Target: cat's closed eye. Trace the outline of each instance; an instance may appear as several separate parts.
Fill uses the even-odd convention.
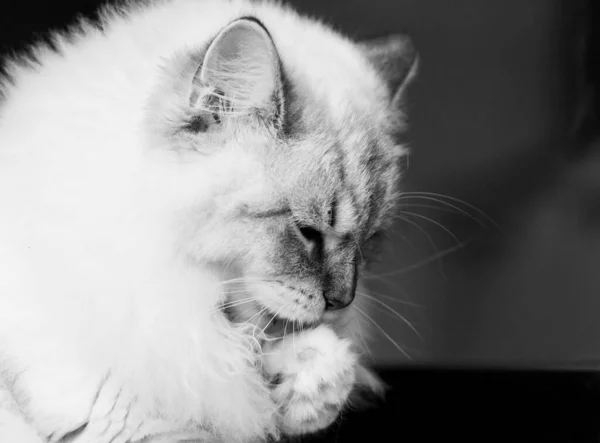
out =
[[[335,227],[337,219],[337,205],[338,203],[336,199],[334,199],[331,204],[328,210],[327,215],[327,222],[328,226],[333,227],[331,228]]]
[[[312,227],[301,224],[299,224],[298,227],[299,232],[304,239],[310,242],[322,242],[323,234],[318,230]]]
[[[292,211],[289,207],[285,206],[281,207],[277,207],[270,209],[259,209],[251,208],[246,206],[242,209],[242,213],[244,217],[254,218],[258,219],[262,219],[280,217],[287,217],[291,215]]]

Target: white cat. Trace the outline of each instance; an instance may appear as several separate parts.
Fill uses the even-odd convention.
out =
[[[5,396],[15,404],[0,403],[0,442],[26,441],[111,443],[182,440],[244,442],[316,431],[334,422],[352,389],[361,385],[376,388],[375,377],[361,365],[361,298],[353,299],[370,243],[390,222],[401,173],[399,159],[406,151],[393,139],[403,126],[399,104],[402,91],[416,69],[414,50],[401,35],[359,45],[279,4],[216,0],[167,0],[105,10],[99,27],[86,23],[53,38],[57,50],[42,45],[10,64],[0,114],[0,367]]]

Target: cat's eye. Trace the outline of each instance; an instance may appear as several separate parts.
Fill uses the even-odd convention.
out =
[[[323,233],[317,229],[300,223],[295,224],[297,234],[302,240],[306,247],[308,253],[313,259],[321,261],[323,257],[324,238]]]
[[[327,212],[327,225],[334,228],[337,220],[337,199],[334,198],[331,203]]]
[[[299,225],[298,229],[302,237],[309,242],[314,243],[323,241],[322,240],[322,233],[316,229],[315,229],[311,227]]]
[[[263,219],[265,218],[288,217],[291,213],[291,209],[286,206],[280,207],[276,207],[272,209],[254,209],[246,206],[242,208],[241,212],[246,216]]]

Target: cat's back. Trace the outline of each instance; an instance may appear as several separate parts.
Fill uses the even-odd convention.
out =
[[[159,82],[161,73],[175,53],[201,49],[218,29],[245,9],[253,8],[247,1],[189,0],[175,0],[166,2],[133,2],[120,9],[109,7],[101,13],[98,23],[83,21],[66,31],[53,34],[51,38],[54,48],[42,43],[7,62],[8,77],[3,83],[4,98],[1,109],[0,136],[13,135],[19,142],[43,132],[45,140],[50,143],[53,136],[68,137],[69,133],[78,138],[85,136],[75,132],[80,127],[88,133],[93,130],[95,136],[116,131],[120,128],[131,128],[140,120],[150,95]],[[11,143],[3,142],[2,150],[10,150]],[[94,142],[93,137],[87,137],[87,143]],[[72,131],[65,131],[67,123]]]
[[[271,1],[225,0],[168,0],[149,2],[131,2],[120,9],[109,6],[100,16],[99,25],[83,21],[66,32],[53,34],[54,49],[44,44],[32,47],[27,56],[17,57],[8,63],[9,81],[4,81],[1,128],[2,133],[36,129],[45,122],[49,126],[53,116],[64,120],[67,112],[72,128],[87,118],[104,118],[94,125],[108,132],[113,127],[135,124],[148,106],[148,97],[154,93],[175,55],[201,53],[220,29],[236,19],[245,16],[252,16],[263,22],[274,38],[280,56],[289,75],[301,77],[313,87],[351,91],[353,76],[362,77],[366,76],[364,60],[359,57],[349,41],[315,20],[300,16],[294,11]],[[87,130],[94,129],[89,121]]]

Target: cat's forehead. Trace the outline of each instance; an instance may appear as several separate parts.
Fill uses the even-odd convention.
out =
[[[290,142],[290,155],[304,165],[299,171],[303,175],[311,176],[316,186],[322,186],[326,183],[334,183],[339,186],[352,184],[361,185],[378,178],[395,160],[396,155],[394,143],[390,135],[386,132],[383,124],[365,113],[355,112],[348,112],[344,115],[332,115],[322,110],[317,111],[308,107],[303,114],[304,120],[297,123],[300,130]]]
[[[356,116],[347,119],[343,125],[321,117],[312,128],[304,126],[302,134],[282,148],[282,155],[286,160],[282,162],[280,170],[281,180],[288,184],[287,194],[303,216],[310,218],[317,217],[335,205],[339,214],[338,221],[343,224],[343,230],[355,230],[360,227],[369,228],[373,226],[391,196],[390,190],[394,187],[397,171],[390,139],[373,123],[367,119]]]

